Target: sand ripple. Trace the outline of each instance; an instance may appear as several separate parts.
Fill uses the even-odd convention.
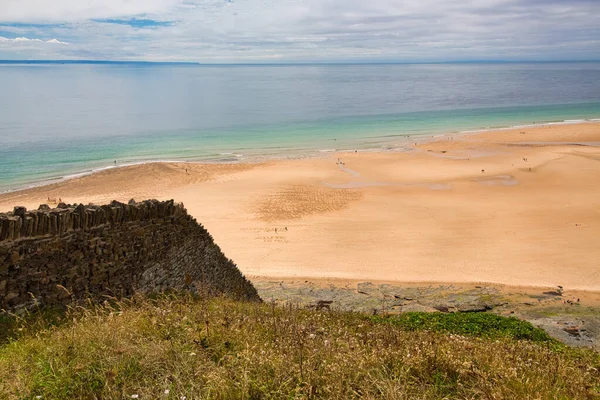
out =
[[[298,219],[308,215],[342,210],[348,206],[351,202],[359,200],[363,195],[360,191],[344,189],[321,188],[305,185],[291,185],[280,190],[261,199],[255,207],[255,212],[262,221],[273,221],[291,219]]]

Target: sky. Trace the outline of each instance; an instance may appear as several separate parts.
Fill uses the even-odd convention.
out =
[[[425,62],[487,60],[523,61],[600,59],[600,0],[286,0],[0,0],[0,59],[15,60],[69,59],[147,61],[190,61],[207,63],[334,62]]]

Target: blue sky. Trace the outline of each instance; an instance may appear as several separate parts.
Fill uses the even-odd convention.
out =
[[[0,59],[68,59],[227,62],[441,61],[460,60],[567,60],[600,59],[600,0],[352,0],[84,0],[0,0]]]

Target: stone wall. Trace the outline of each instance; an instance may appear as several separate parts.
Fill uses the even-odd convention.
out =
[[[110,205],[90,206],[61,204],[54,210],[43,204],[38,210],[28,211],[22,207],[15,207],[14,213],[0,214],[0,309],[13,310],[38,304],[49,305],[66,304],[76,299],[116,297],[128,296],[133,294],[186,289],[203,291],[213,295],[225,294],[241,300],[261,301],[251,282],[244,278],[233,262],[225,257],[206,229],[188,214],[183,205],[168,201],[147,200],[142,202],[125,204],[114,201]]]

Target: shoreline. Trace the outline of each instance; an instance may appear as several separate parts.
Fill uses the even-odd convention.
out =
[[[349,149],[339,148],[317,149],[303,149],[307,153],[296,153],[290,156],[257,154],[247,156],[234,153],[220,153],[220,155],[231,155],[239,158],[248,157],[247,159],[216,161],[208,159],[195,159],[191,160],[181,159],[165,159],[133,161],[115,165],[107,165],[92,169],[72,173],[62,176],[26,184],[15,188],[5,189],[0,188],[0,195],[9,194],[61,183],[71,180],[100,173],[109,170],[156,163],[163,164],[181,163],[186,164],[258,164],[271,161],[293,160],[324,157],[332,153],[341,153],[354,151],[363,152],[385,152],[408,151],[403,147],[389,147],[394,144],[401,145],[409,145],[413,143],[425,144],[429,142],[433,142],[441,138],[450,136],[459,138],[476,134],[508,131],[516,129],[536,128],[552,126],[591,124],[600,123],[600,118],[589,118],[585,119],[554,121],[526,124],[458,131],[434,134],[430,133],[414,135],[408,135],[400,134],[391,136],[373,137],[362,138],[361,140],[372,139],[379,139],[385,137],[396,140],[383,141],[376,148],[355,148]],[[405,138],[404,144],[395,142],[400,138]],[[293,152],[299,149],[285,149]]]
[[[491,283],[513,287],[555,288],[560,284],[566,291],[581,290],[600,293],[599,251],[596,238],[600,236],[600,187],[596,184],[600,171],[600,146],[578,146],[577,143],[600,143],[600,122],[540,126],[440,136],[410,143],[405,151],[338,151],[302,159],[271,160],[258,163],[151,163],[115,168],[49,185],[0,195],[0,212],[19,205],[34,209],[51,197],[69,203],[100,204],[116,200],[172,199],[184,203],[189,213],[206,227],[225,254],[235,262],[246,276],[274,279],[337,279],[341,281],[383,281],[406,284],[429,282],[463,284]]]

